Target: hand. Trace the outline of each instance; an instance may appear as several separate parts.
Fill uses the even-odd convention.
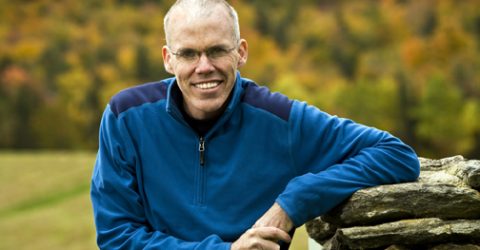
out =
[[[273,203],[275,204],[261,217],[256,221],[252,228],[263,227],[275,227],[280,229],[286,232],[289,232],[293,227],[293,223],[290,218],[282,208],[277,203]]]
[[[252,228],[246,231],[239,239],[232,243],[231,250],[252,250],[256,249],[263,250],[279,250],[280,248],[278,242],[281,241],[286,242],[290,242],[291,238],[286,232],[275,227],[255,227],[257,228]]]

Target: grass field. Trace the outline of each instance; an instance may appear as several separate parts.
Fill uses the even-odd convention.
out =
[[[89,183],[95,157],[94,153],[51,152],[31,153],[0,152],[0,250],[7,249],[24,250],[22,249],[51,250],[61,249],[76,250],[83,250],[96,249],[94,227],[89,196]],[[291,249],[296,250],[307,249],[307,236],[303,227],[296,232]]]

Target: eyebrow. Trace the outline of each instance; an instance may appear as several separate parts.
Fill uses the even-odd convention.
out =
[[[177,51],[185,51],[189,50],[198,51],[203,51],[208,50],[214,48],[229,48],[228,45],[224,44],[216,44],[218,45],[214,45],[203,49],[196,49],[188,47],[179,48]]]

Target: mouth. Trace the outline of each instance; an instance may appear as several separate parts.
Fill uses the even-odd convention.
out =
[[[220,85],[221,83],[221,81],[213,81],[209,82],[205,82],[193,84],[194,87],[199,89],[206,90],[213,89]]]

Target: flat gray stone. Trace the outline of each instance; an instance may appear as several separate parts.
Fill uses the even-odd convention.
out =
[[[475,219],[480,218],[480,192],[470,188],[464,187],[457,187],[449,185],[433,185],[416,182],[411,183],[406,183],[390,185],[384,185],[360,190],[353,194],[345,203],[334,209],[326,215],[322,216],[322,220],[341,227],[357,225],[370,225],[403,219],[414,218],[424,218],[435,217],[443,219]]]
[[[338,229],[334,238],[336,249],[369,249],[374,248],[387,247],[393,244],[410,245],[422,245],[444,243],[476,243],[480,242],[480,220],[443,220],[435,218],[427,218],[423,219],[418,219],[404,220],[372,226],[356,227]]]

